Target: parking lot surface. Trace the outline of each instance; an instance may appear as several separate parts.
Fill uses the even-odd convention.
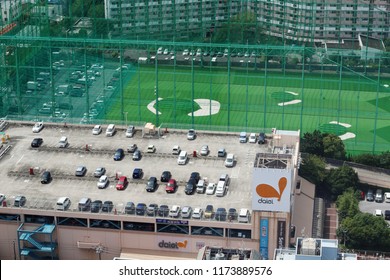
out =
[[[69,197],[72,202],[69,210],[76,210],[78,202],[82,197],[88,197],[94,200],[113,201],[115,210],[121,213],[129,200],[135,203],[143,202],[148,205],[151,203],[197,207],[205,208],[210,203],[216,208],[251,208],[251,187],[253,162],[256,153],[265,151],[268,146],[255,143],[239,143],[239,134],[217,134],[198,131],[195,140],[187,140],[187,131],[169,131],[159,138],[143,138],[141,128],[137,127],[135,135],[131,138],[125,137],[126,127],[118,127],[115,135],[111,137],[104,135],[107,125],[103,125],[103,132],[97,136],[92,134],[93,125],[85,126],[46,125],[39,133],[32,133],[33,123],[24,124],[10,124],[5,132],[12,148],[0,161],[1,193],[5,194],[9,207],[13,204],[14,198],[18,195],[24,195],[27,199],[26,207],[54,208],[59,197]],[[192,172],[199,172],[201,177],[208,182],[217,183],[220,175],[227,173],[230,178],[228,190],[223,197],[203,193],[185,194],[185,185]],[[160,183],[160,176],[164,170],[169,170],[179,186],[175,193],[165,193],[165,183]],[[97,167],[106,167],[109,184],[104,190],[97,187],[98,178],[92,175]],[[224,164],[224,158],[218,157],[217,150],[224,147],[227,153],[234,153],[236,161],[233,167],[227,168]],[[184,165],[177,165],[177,155],[172,154],[173,145],[179,145],[181,149],[188,152],[188,162]],[[131,153],[127,153],[127,147],[132,144],[136,144],[143,154],[140,161],[133,161]],[[158,178],[158,186],[155,192],[146,192],[146,182],[152,175]],[[124,175],[128,177],[129,184],[122,192],[116,189],[117,179]],[[53,180],[47,184],[41,184],[41,175],[46,169],[52,173]],[[126,151],[123,160],[113,160],[114,154],[119,147]],[[132,175],[134,168],[141,168],[145,175],[140,179],[133,179]],[[75,176],[76,168],[82,165],[87,168],[86,176]],[[59,139],[63,136],[67,137],[69,144],[66,148],[58,148]],[[43,144],[37,148],[30,147],[33,138],[43,138]],[[208,156],[200,156],[202,145],[208,145],[210,150]],[[156,149],[155,153],[146,153],[148,145],[154,145]]]

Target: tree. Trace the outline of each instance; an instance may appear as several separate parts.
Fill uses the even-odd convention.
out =
[[[346,153],[344,144],[342,140],[337,136],[333,134],[329,134],[325,136],[324,135],[323,142],[324,152],[324,156],[326,157],[343,160],[346,158]]]
[[[336,204],[338,211],[340,223],[341,222],[346,218],[349,217],[353,217],[360,212],[359,207],[359,202],[353,189],[349,189],[337,198]]]
[[[357,174],[354,169],[346,165],[333,169],[329,171],[328,175],[325,180],[325,186],[329,191],[333,198],[335,199],[349,188],[352,188],[354,191],[357,190],[357,185],[359,180]]]
[[[301,140],[301,144],[300,148],[301,152],[306,153],[322,156],[324,155],[324,148],[323,141],[324,135],[318,130],[314,130],[313,133],[306,132]]]
[[[324,160],[320,157],[316,155],[308,155],[307,157],[303,159],[302,163],[299,170],[299,175],[317,186],[321,185],[326,175],[326,164]]]
[[[344,237],[342,234],[345,234],[347,237],[347,241],[346,246],[349,248],[356,248],[370,250],[390,251],[390,229],[386,221],[382,217],[378,217],[368,213],[362,213],[360,212],[354,216],[345,218],[341,224],[338,233],[339,237]]]

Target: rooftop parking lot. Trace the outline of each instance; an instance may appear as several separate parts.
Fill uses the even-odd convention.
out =
[[[195,140],[187,140],[187,131],[169,131],[160,138],[142,138],[141,128],[137,127],[135,135],[131,138],[126,137],[126,127],[118,127],[115,136],[107,137],[105,133],[106,124],[99,135],[92,135],[93,126],[67,126],[44,124],[44,128],[36,134],[32,130],[34,123],[29,124],[10,124],[5,132],[13,148],[0,160],[1,192],[5,195],[8,206],[12,206],[16,195],[24,195],[28,199],[25,207],[54,208],[59,197],[69,197],[72,203],[69,210],[77,210],[78,201],[83,197],[88,197],[92,200],[113,201],[115,211],[122,213],[127,202],[131,201],[136,204],[143,201],[147,206],[151,203],[173,205],[197,207],[205,209],[208,204],[212,204],[215,210],[219,207],[230,208],[251,208],[251,185],[253,161],[257,152],[265,151],[267,144],[261,145],[254,143],[239,143],[239,134],[212,134],[198,131]],[[188,195],[184,192],[185,186],[192,172],[199,172],[201,177],[208,182],[217,183],[222,174],[227,173],[231,179],[226,194],[221,197],[199,193]],[[161,173],[166,170],[170,171],[179,184],[175,193],[165,193],[165,183],[160,182]],[[106,188],[100,189],[96,186],[99,178],[93,176],[95,169],[102,166],[106,168],[109,184]],[[176,145],[188,152],[188,162],[184,165],[177,165],[177,155],[172,155],[172,148]],[[217,150],[224,147],[227,153],[234,153],[236,161],[233,167],[229,168],[224,165],[225,158],[218,157]],[[127,147],[132,144],[136,144],[143,154],[140,161],[133,161],[131,153],[127,153]],[[146,182],[152,175],[158,178],[158,189],[154,192],[146,192]],[[123,175],[128,176],[129,185],[122,191],[116,189],[117,178]],[[46,169],[52,173],[53,180],[47,184],[41,184],[41,175]],[[118,147],[124,149],[125,155],[122,160],[114,161],[113,156]],[[140,179],[133,179],[132,175],[134,168],[141,168],[145,175]],[[75,176],[76,168],[82,165],[88,169],[84,177]],[[58,144],[62,136],[68,137],[69,146],[59,149]],[[31,144],[34,138],[43,138],[43,145],[32,149]],[[202,145],[208,145],[210,151],[207,156],[200,155]],[[154,145],[156,149],[155,153],[146,153],[148,145]],[[193,151],[197,151],[197,157],[193,156]]]

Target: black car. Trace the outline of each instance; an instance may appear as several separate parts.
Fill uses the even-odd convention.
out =
[[[141,160],[142,154],[141,156],[141,151],[137,149],[137,150],[134,151],[132,159],[135,161],[137,161]]]
[[[160,181],[163,182],[167,182],[171,179],[172,175],[170,171],[163,171],[161,177]]]
[[[200,175],[199,172],[192,172],[190,176],[190,180],[193,179],[197,182],[194,184],[197,184],[198,183],[200,179]]]
[[[143,170],[140,168],[135,168],[133,171],[132,178],[135,179],[141,179],[143,176]]]
[[[159,215],[157,216],[164,217],[168,217],[169,213],[169,209],[170,210],[168,205],[160,205],[160,206],[157,213]]]
[[[155,177],[150,177],[148,181],[147,180],[146,189],[149,192],[153,192],[157,189],[158,185],[157,182],[157,178]]]
[[[195,179],[191,178],[187,183],[185,188],[185,192],[187,195],[191,195],[195,192],[196,188],[196,184],[197,184]]]
[[[146,215],[149,216],[156,216],[159,208],[157,204],[153,203],[149,205],[146,210]]]
[[[145,203],[138,203],[136,207],[136,215],[144,216],[146,211],[147,207]]]
[[[228,220],[231,221],[236,220],[237,218],[237,210],[234,208],[229,208],[228,213]]]
[[[40,147],[42,145],[43,141],[43,139],[41,138],[34,138],[32,142],[31,143],[31,147]]]
[[[258,144],[265,144],[266,140],[265,138],[265,134],[264,132],[260,132],[259,135],[258,140]]]
[[[215,213],[215,220],[222,221],[226,221],[227,213],[225,208],[217,208],[217,211]]]
[[[103,203],[101,200],[96,200],[92,202],[91,206],[90,211],[94,213],[98,213],[101,210]]]
[[[118,149],[117,149],[115,153],[113,158],[115,161],[119,161],[123,159],[124,155],[124,150],[120,148]]]
[[[113,202],[111,201],[105,201],[102,206],[102,212],[111,212],[113,208]]]
[[[52,180],[51,172],[49,171],[44,171],[41,177],[41,183],[43,184],[47,184],[51,182]]]
[[[125,213],[128,214],[134,214],[135,212],[135,204],[132,202],[127,202],[125,208]]]

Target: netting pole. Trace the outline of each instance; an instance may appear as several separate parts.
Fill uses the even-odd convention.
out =
[[[155,102],[156,110],[156,115],[155,113],[156,119],[156,125],[158,125],[159,121],[159,116],[157,112],[159,112],[159,86],[158,74],[159,76],[158,69],[158,58],[159,54],[157,53],[156,52],[155,63],[155,98],[156,104]],[[155,48],[157,49],[157,45]]]
[[[379,95],[380,87],[381,63],[381,56],[379,59],[378,72],[377,89],[376,96],[375,113],[374,126],[373,145],[372,153],[375,154],[376,148],[376,135],[377,125],[378,115]]]
[[[191,58],[191,94],[191,118],[192,128],[194,128],[194,93],[195,89],[194,85],[195,81],[194,64],[194,59],[195,51],[193,51],[193,56]],[[194,46],[192,44],[192,51],[194,48]]]

